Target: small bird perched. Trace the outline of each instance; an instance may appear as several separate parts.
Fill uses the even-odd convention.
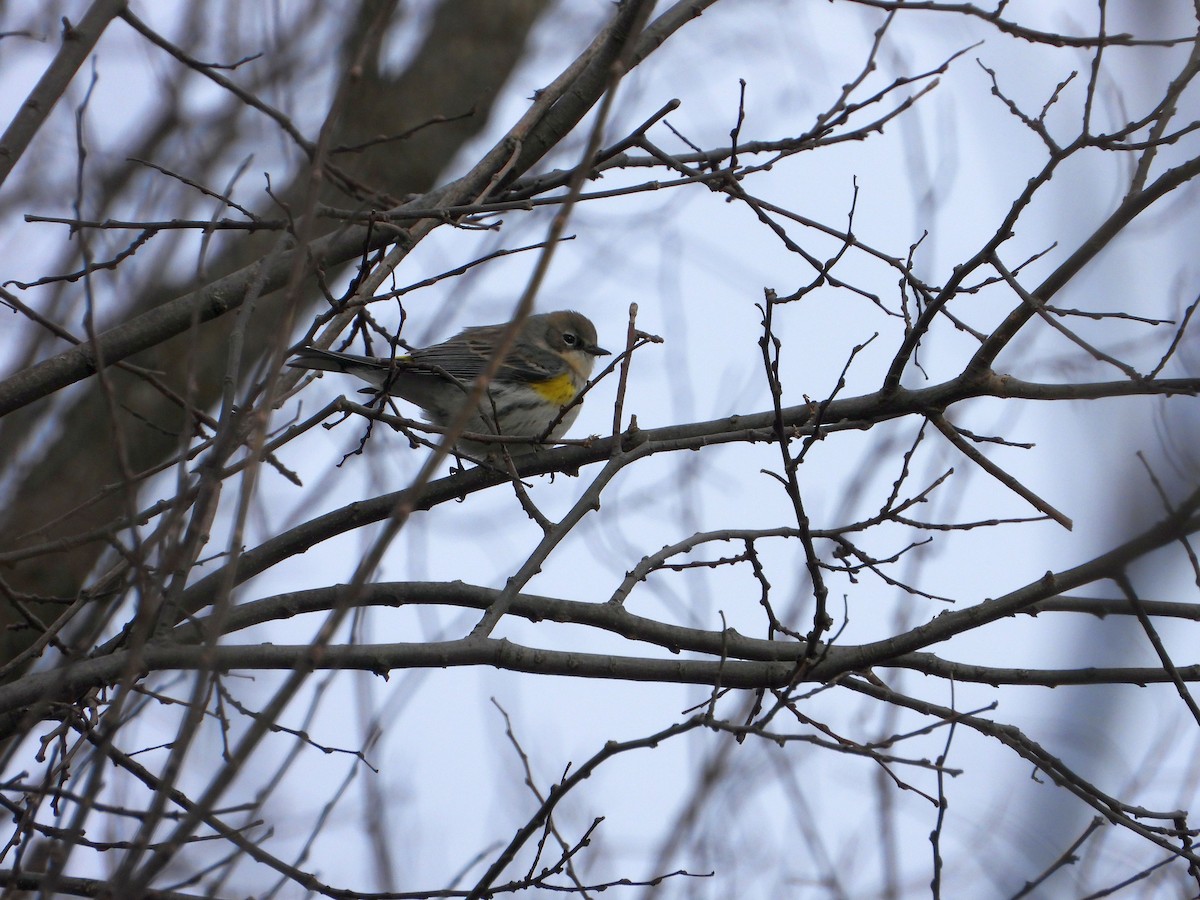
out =
[[[610,352],[598,346],[595,325],[576,311],[558,311],[529,316],[522,324],[509,351],[489,385],[487,394],[466,424],[465,432],[527,438],[531,443],[505,443],[512,456],[537,451],[536,440],[556,441],[569,429],[580,411],[580,403],[570,407],[547,435],[546,431],[585,386],[597,358]],[[432,423],[444,427],[452,423],[477,376],[484,371],[507,324],[469,327],[446,341],[391,360],[306,347],[298,351],[288,365],[304,369],[350,373],[368,382],[378,391],[400,397],[420,407]],[[500,444],[460,440],[456,447],[466,455],[481,457],[497,451]]]

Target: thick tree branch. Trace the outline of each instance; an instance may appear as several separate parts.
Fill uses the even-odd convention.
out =
[[[127,0],[95,0],[78,24],[63,21],[62,45],[54,58],[21,106],[0,139],[0,185],[4,182],[23,155],[44,121],[58,103],[80,66],[92,51],[107,27],[125,8]]]

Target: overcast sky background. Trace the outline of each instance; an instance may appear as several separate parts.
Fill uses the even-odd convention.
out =
[[[539,678],[479,668],[313,677],[329,690],[312,738],[327,745],[358,747],[363,704],[389,723],[370,761],[312,849],[310,864],[327,882],[364,888],[367,859],[358,837],[359,791],[385,794],[405,889],[438,888],[493,841],[506,840],[534,808],[492,697],[508,711],[542,789],[611,740],[638,738],[679,720],[709,692],[698,688]],[[854,235],[899,257],[925,232],[916,272],[938,285],[992,233],[1023,183],[1043,164],[1044,147],[991,96],[987,65],[1010,96],[1034,111],[1073,68],[1081,73],[1048,121],[1070,135],[1091,58],[1086,51],[1032,46],[959,16],[900,16],[890,29],[869,86],[933,68],[976,41],[912,112],[868,140],[799,155],[745,181],[748,192],[835,227],[844,227],[857,184]],[[625,408],[644,428],[765,410],[770,404],[757,344],[763,288],[789,294],[813,275],[741,206],[697,186],[579,205],[537,303],[540,309],[577,308],[596,322],[603,346],[620,349],[630,301],[639,303],[639,326],[666,339],[636,354]],[[729,756],[734,776],[705,814],[719,828],[658,861],[656,849],[726,736],[698,735],[611,761],[559,810],[560,826],[577,835],[595,815],[606,816],[581,864],[591,879],[717,869],[717,878],[668,881],[663,896],[780,897],[835,869],[846,897],[874,897],[882,878],[876,764],[814,748],[748,741]],[[1164,433],[1185,452],[1195,443],[1194,399],[1119,401],[1066,405],[979,401],[954,409],[951,420],[976,432],[1036,443],[1036,451],[989,447],[985,452],[1076,522],[1071,534],[1050,521],[938,536],[894,571],[966,606],[1090,558],[1160,513],[1134,452],[1142,449],[1170,485],[1194,483],[1192,460],[1163,451]],[[746,79],[744,141],[800,134],[859,70],[883,14],[846,3],[718,3],[623,81],[607,144],[675,97],[682,101],[669,123],[704,148],[726,143]],[[777,447],[734,445],[646,461],[626,471],[527,588],[533,593],[602,602],[643,555],[700,530],[789,524],[787,497],[760,469],[778,469]],[[948,783],[945,897],[1007,896],[1062,852],[1093,816],[1003,748],[960,729],[948,762],[967,771]],[[959,710],[1001,701],[994,718],[1016,724],[1120,796],[1181,713],[1171,688],[957,688]],[[541,537],[508,490],[499,489],[415,517],[379,567],[378,580],[455,580],[499,588]],[[301,489],[264,470],[250,544],[315,515],[407,484],[425,457],[398,435],[377,429],[364,455],[335,466],[362,436],[358,421],[313,431],[281,454],[305,481]],[[1063,306],[1175,318],[1196,293],[1194,188],[1149,213],[1055,300]],[[849,370],[844,396],[874,390],[898,345],[900,327],[864,299],[826,288],[779,313],[788,402],[827,397],[853,347],[880,333]],[[999,623],[937,649],[946,658],[1007,666],[1153,665],[1153,652],[1130,622],[1076,622],[1049,614]],[[908,420],[817,443],[799,473],[808,513],[818,529],[877,510],[918,423]],[[1129,161],[1096,152],[1055,176],[1003,252],[1009,267],[1058,243],[1022,280],[1035,286],[1118,202]],[[90,136],[95,166],[121,158],[146,106],[160,101],[156,75],[173,65],[125,28],[114,27],[98,47]],[[506,320],[535,259],[520,253],[406,297],[405,338],[417,345],[443,339],[463,326]],[[634,612],[691,625],[763,633],[757,586],[742,568],[655,575],[629,602]],[[586,43],[612,7],[600,1],[567,4],[546,18],[485,135],[447,170],[459,175]],[[930,434],[914,465],[916,486],[954,465],[957,474],[920,513],[927,522],[1035,514]],[[850,612],[843,644],[880,639],[947,608],[866,578],[831,582],[831,606],[840,623],[844,595]],[[488,252],[544,239],[551,211],[505,215],[503,230],[469,235],[446,228],[426,240],[397,273],[410,284]],[[1109,51],[1096,118],[1108,127],[1142,109],[1188,50]],[[302,842],[353,759],[306,752],[274,802],[277,842]],[[244,599],[347,580],[376,533],[369,527],[318,546],[243,586]],[[1031,381],[1116,378],[1036,322],[997,367]],[[386,609],[363,612],[356,634],[367,642],[458,637],[476,621],[473,614]],[[934,809],[914,793],[888,789],[900,827],[898,864],[913,897],[927,889]],[[833,691],[805,703],[807,715],[863,740],[926,724]],[[35,278],[58,256],[62,229],[8,221],[0,236],[6,278]],[[777,603],[802,630],[812,616],[802,559],[790,541],[763,548]],[[1152,36],[1193,31],[1189,3],[1110,2],[1110,28]],[[7,120],[54,50],[0,43],[0,118]],[[1030,26],[1088,34],[1098,13],[1092,3],[1010,3],[1005,14]],[[557,626],[507,623],[499,633],[530,645],[631,653],[622,642]],[[265,170],[282,180],[296,154],[273,143],[228,149],[231,166],[254,150],[238,196],[257,200]],[[1133,572],[1144,597],[1186,600],[1190,574],[1175,551]],[[942,328],[919,354],[930,384],[959,372],[972,340]],[[275,98],[311,136],[324,116],[332,72],[314,65],[307,96]],[[838,274],[898,306],[895,271],[852,253]],[[536,479],[531,496],[552,519],[569,508],[590,480]],[[994,288],[954,307],[978,328],[993,326],[1015,303],[1010,291]],[[615,380],[592,394],[570,436],[610,432]],[[1195,728],[1173,734],[1153,761],[1168,773],[1185,771],[1197,756]],[[1120,328],[1145,340],[1115,350],[1144,370],[1164,351],[1166,330]],[[38,150],[73,166],[69,106],[62,106]],[[1189,807],[1172,774],[1131,793],[1154,808]],[[1113,881],[1150,863],[1147,845],[1120,844],[1105,861]],[[917,675],[881,672],[891,686],[950,705],[946,685]],[[308,639],[317,624],[300,618],[240,636],[283,644]],[[306,412],[359,385],[327,376],[300,395]],[[1162,632],[1181,663],[1194,663],[1195,626],[1168,622]],[[138,12],[169,35],[183,4],[141,3]],[[914,538],[893,526],[863,542],[884,557]],[[791,225],[788,233],[821,258],[837,245]],[[260,24],[269,49],[272,18],[290,14],[283,3],[263,5]],[[270,677],[241,685],[246,701],[269,697]],[[639,170],[607,176],[597,189],[643,180]],[[1101,343],[1118,329],[1099,323],[1077,327]],[[650,136],[669,152],[684,149],[661,125]],[[902,753],[935,756],[942,733]],[[199,110],[214,102],[199,86],[183,97]],[[924,791],[936,790],[930,773],[907,773]],[[578,141],[547,164],[574,163]],[[256,872],[237,887],[261,891]],[[74,19],[84,4],[59,4]]]

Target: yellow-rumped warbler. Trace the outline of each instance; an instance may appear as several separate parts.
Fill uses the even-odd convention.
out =
[[[598,346],[595,325],[576,311],[557,311],[527,317],[477,409],[467,422],[466,432],[556,441],[567,431],[579,413],[580,403],[568,409],[547,436],[547,430],[584,387],[597,358],[610,352]],[[475,378],[485,369],[507,324],[470,327],[444,342],[391,359],[371,357],[310,348],[299,349],[288,365],[295,367],[352,374],[370,383],[375,389],[419,405],[432,423],[445,427],[459,411]],[[457,449],[471,456],[485,456],[499,444],[459,440]],[[516,455],[538,449],[530,443],[506,443],[509,453]]]

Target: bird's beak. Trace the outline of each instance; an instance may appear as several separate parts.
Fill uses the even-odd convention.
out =
[[[595,345],[592,345],[586,348],[586,352],[594,356],[602,356],[611,355],[611,352],[605,349]]]

